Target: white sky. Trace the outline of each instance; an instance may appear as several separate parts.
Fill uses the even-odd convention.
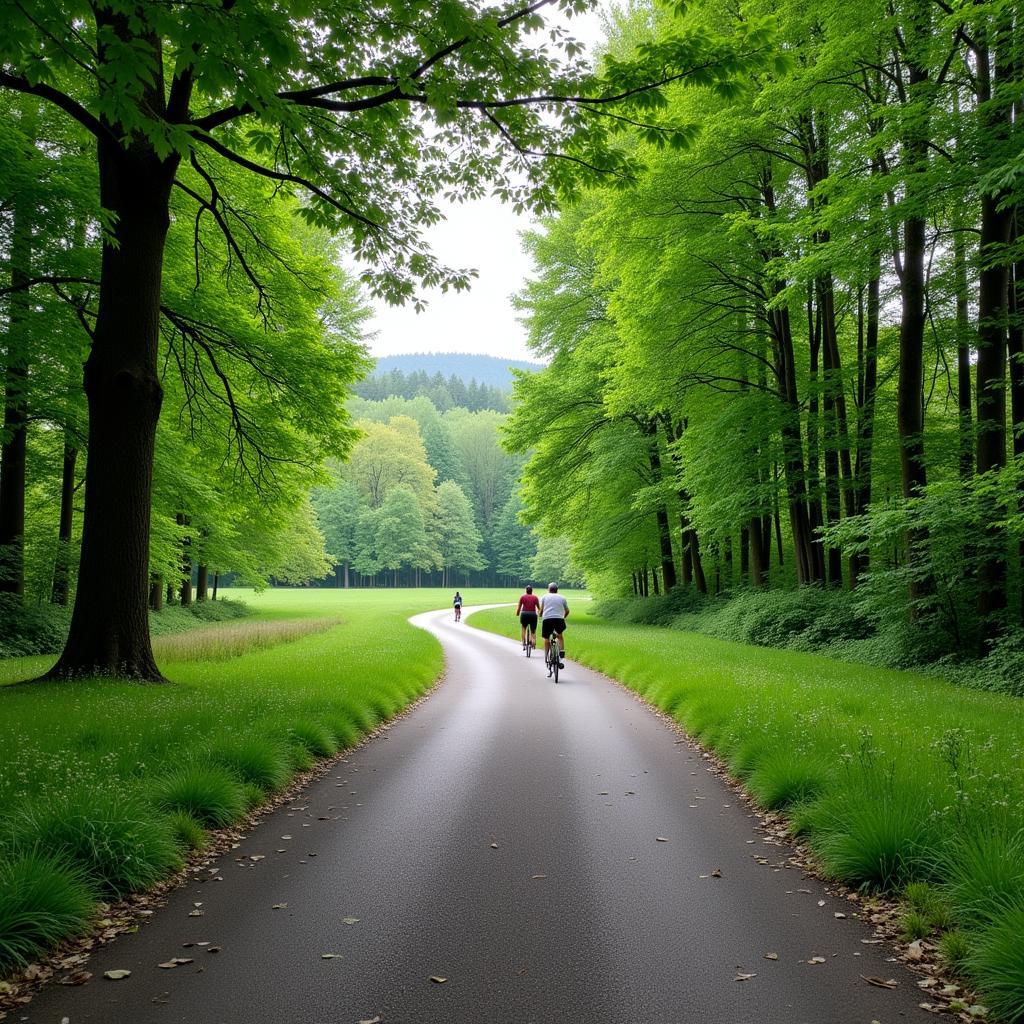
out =
[[[370,354],[377,356],[425,352],[456,352],[491,355],[511,359],[536,359],[525,344],[525,332],[511,303],[511,296],[519,290],[531,272],[531,262],[521,249],[518,233],[533,226],[530,216],[519,216],[497,199],[487,199],[443,208],[447,219],[430,230],[425,237],[440,260],[454,267],[473,267],[479,272],[469,292],[456,293],[426,292],[429,307],[419,315],[410,307],[391,307],[379,300],[373,300],[375,314],[367,329],[377,335],[370,340]],[[567,23],[575,36],[591,48],[603,37],[599,10],[606,5],[603,0],[592,11]]]

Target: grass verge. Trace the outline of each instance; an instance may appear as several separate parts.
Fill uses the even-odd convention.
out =
[[[604,621],[574,609],[567,646],[570,657],[619,680],[672,717],[692,736],[717,752],[762,805],[786,809],[796,830],[805,835],[828,873],[850,884],[908,893],[907,931],[941,940],[944,955],[984,993],[987,1004],[1007,1021],[1024,1021],[1024,735],[1024,706],[1018,698],[967,690],[927,675],[841,662],[807,653],[754,647],[672,629]],[[473,614],[470,624],[512,637],[518,636],[518,625],[504,608]]]
[[[0,688],[0,977],[88,925],[99,901],[145,889],[175,869],[189,850],[203,846],[205,830],[229,824],[319,759],[345,749],[421,695],[439,675],[444,661],[436,639],[405,621],[410,614],[448,605],[449,591],[278,590],[240,594],[260,621],[233,624],[156,640],[171,685],[152,687],[105,679]],[[0,679],[11,679],[32,658],[0,662]],[[509,599],[505,591],[466,594],[479,602]],[[169,657],[167,643],[188,644],[185,658]]]

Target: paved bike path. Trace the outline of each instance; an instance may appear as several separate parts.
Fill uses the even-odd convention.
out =
[[[219,866],[218,879],[184,886],[139,930],[96,952],[88,966],[95,978],[81,988],[48,987],[15,1020],[44,1024],[331,1024],[844,1024],[886,1024],[923,1015],[915,980],[853,919],[833,916],[851,910],[797,870],[773,868],[784,852],[764,842],[755,820],[687,743],[622,689],[570,660],[557,687],[548,680],[541,658],[524,659],[517,643],[457,623],[448,610],[412,619],[439,637],[448,658],[446,679],[424,704],[352,755],[294,802],[268,816]],[[872,987],[861,976],[898,980],[895,991]],[[178,955],[195,961],[168,971],[156,966]],[[102,980],[104,970],[130,968],[125,981]]]

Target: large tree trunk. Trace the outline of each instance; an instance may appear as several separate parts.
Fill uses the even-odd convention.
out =
[[[903,263],[900,278],[901,313],[899,339],[899,373],[897,389],[897,425],[900,444],[901,488],[905,499],[919,494],[927,484],[924,444],[923,369],[926,287],[926,222],[922,204],[920,177],[928,169],[929,119],[926,112],[909,118],[902,143],[903,159],[907,178],[905,186],[907,211],[903,224]],[[931,30],[931,0],[914,0],[910,5],[905,31],[908,102],[926,104],[929,72],[925,51]],[[907,559],[919,565],[927,556],[928,534],[921,528],[907,532]],[[932,591],[931,579],[918,568],[909,586],[911,601],[915,602]]]
[[[656,512],[656,520],[664,585],[664,590],[668,593],[676,584],[676,576],[669,523],[668,514],[664,504],[659,502]],[[663,477],[657,435],[657,420],[651,420],[647,429],[650,436],[649,447],[649,461],[654,485],[660,484]]]
[[[70,555],[73,521],[73,502],[75,487],[75,473],[77,458],[77,449],[65,438],[63,456],[62,479],[57,549],[55,554],[51,596],[51,603],[66,606],[68,602],[70,574]]]
[[[163,253],[169,221],[169,194],[176,161],[159,161],[146,144],[135,141],[125,149],[113,140],[99,142],[100,199],[102,207],[116,216],[112,240],[103,244],[99,306],[92,347],[85,367],[84,382],[90,416],[81,561],[72,621],[64,652],[48,676],[62,678],[98,675],[163,681],[152,652],[148,624],[150,511],[155,434],[162,398],[157,362]]]
[[[30,301],[28,283],[31,278],[33,211],[26,195],[15,195],[11,213],[10,286],[15,290],[10,293],[4,357],[5,374],[4,379],[3,442],[0,448],[0,592],[20,596],[24,593],[24,546],[29,347],[27,335]],[[34,118],[31,113],[33,100],[25,102],[26,114],[21,124],[30,142],[34,141]]]
[[[197,568],[196,601],[207,601],[209,596],[208,577],[208,566],[204,563],[198,563]]]
[[[980,269],[978,315],[978,346],[976,368],[977,429],[976,436],[976,466],[978,474],[1001,470],[1006,464],[1006,388],[1008,269],[1004,251],[1009,241],[1012,217],[1005,192],[982,194],[979,255]],[[979,567],[978,609],[984,637],[991,638],[999,629],[998,616],[1007,605],[1004,531],[992,521],[985,524],[986,545]],[[995,90],[990,75],[990,52],[985,45],[978,48],[978,97],[985,136],[993,146],[1006,137],[1009,111],[992,109]],[[1001,33],[997,37],[996,74],[1006,73],[1001,64]]]

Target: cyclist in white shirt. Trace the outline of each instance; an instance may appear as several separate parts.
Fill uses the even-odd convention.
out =
[[[569,614],[569,607],[567,601],[558,592],[558,584],[552,581],[548,588],[548,593],[541,598],[541,615],[542,635],[544,640],[545,658],[549,652],[552,633],[556,634],[559,648],[559,668],[564,668],[564,632]]]

